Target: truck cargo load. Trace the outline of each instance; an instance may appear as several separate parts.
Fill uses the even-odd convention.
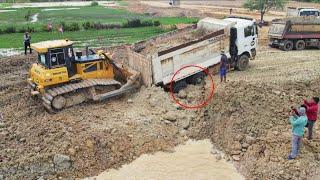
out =
[[[269,39],[269,45],[272,47],[276,47],[288,51],[294,49],[298,50],[302,50],[308,47],[315,47],[320,48],[320,19],[315,17],[295,17],[297,18],[292,18],[278,19],[273,21],[268,33]]]
[[[196,26],[192,26],[164,34],[144,41],[138,42],[127,48],[128,58],[125,63],[135,70],[141,73],[143,83],[147,86],[154,84],[159,86],[168,87],[175,72],[185,66],[194,65],[202,67],[206,69],[211,67],[220,63],[221,51],[224,51],[229,58],[230,65],[240,70],[244,70],[248,67],[249,59],[255,57],[257,41],[257,28],[255,20],[233,17],[222,20],[210,18],[201,19]],[[199,78],[203,78],[204,74],[200,68],[188,68],[188,71],[183,71],[178,74],[174,80],[174,93],[187,86],[187,82],[193,84],[197,82]]]

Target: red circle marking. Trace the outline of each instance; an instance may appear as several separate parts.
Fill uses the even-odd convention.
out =
[[[182,107],[186,109],[199,109],[205,106],[207,106],[210,101],[213,97],[214,91],[214,84],[212,75],[209,73],[208,69],[204,68],[200,66],[194,65],[188,65],[181,68],[177,71],[174,74],[171,80],[170,85],[170,93],[172,97],[176,104],[177,104]],[[193,106],[191,106],[183,104],[178,100],[176,98],[173,91],[173,85],[175,76],[182,70],[191,67],[196,67],[200,69],[209,76],[210,80],[212,85],[211,84],[211,89],[209,97],[201,103]]]

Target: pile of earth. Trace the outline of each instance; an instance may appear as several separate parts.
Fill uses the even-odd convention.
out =
[[[91,176],[110,168],[115,168],[132,161],[142,154],[168,150],[188,139],[187,135],[194,124],[202,118],[197,111],[188,111],[177,106],[172,100],[169,93],[158,87],[141,87],[140,91],[107,101],[96,103],[86,103],[66,109],[55,114],[47,113],[39,100],[30,96],[26,81],[31,64],[37,61],[35,56],[14,56],[7,58],[0,59],[0,65],[4,68],[0,70],[1,77],[0,98],[0,139],[0,179],[36,179],[41,177],[46,178],[71,178]]]
[[[225,86],[221,86],[218,90],[212,103],[207,109],[209,115],[206,120],[210,128],[211,138],[214,144],[219,146],[232,160],[236,161],[240,172],[250,178],[259,179],[306,179],[315,176],[319,173],[320,157],[320,148],[319,133],[315,135],[316,139],[310,142],[304,138],[301,153],[297,159],[292,161],[288,161],[287,157],[291,149],[291,126],[288,119],[291,106],[299,106],[304,98],[318,96],[317,88],[320,89],[320,79],[318,78],[311,81],[299,82],[290,82],[279,85],[277,84],[268,84],[261,82],[232,81]]]

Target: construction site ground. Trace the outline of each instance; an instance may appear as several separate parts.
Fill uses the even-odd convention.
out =
[[[320,87],[320,51],[316,49],[286,52],[267,47],[262,39],[255,61],[251,61],[249,69],[243,72],[233,71],[228,73],[227,83],[221,84],[218,76],[214,75],[215,85],[215,94],[207,107],[195,110],[185,110],[176,105],[168,92],[164,92],[160,87],[141,87],[138,91],[108,101],[96,103],[87,103],[66,109],[55,114],[48,114],[41,105],[41,101],[30,96],[26,81],[30,65],[36,61],[36,56],[13,56],[0,59],[0,179],[36,179],[40,178],[49,179],[81,178],[96,175],[109,168],[117,168],[132,161],[143,154],[161,151],[172,151],[173,147],[184,142],[189,139],[211,139],[214,145],[226,154],[226,159],[234,162],[239,172],[249,179],[319,179],[320,167],[320,126],[316,122],[316,133],[313,141],[307,141],[304,137],[301,152],[296,160],[288,161],[287,157],[291,147],[291,127],[288,121],[290,106],[300,106],[303,99],[315,96],[319,96],[318,91]],[[208,85],[190,86],[185,90],[187,96],[180,100],[184,102],[195,103],[201,101],[207,97],[210,88]],[[266,37],[266,26],[261,32],[260,37]],[[184,8],[186,14],[191,12]]]

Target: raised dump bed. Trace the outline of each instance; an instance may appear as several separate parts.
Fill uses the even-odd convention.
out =
[[[185,66],[194,65],[202,67],[206,69],[220,63],[221,51],[223,51],[231,58],[244,63],[235,65],[244,70],[247,66],[248,61],[255,53],[255,49],[256,43],[252,43],[255,39],[256,35],[255,30],[256,30],[254,21],[250,20],[231,18],[221,20],[209,18],[205,18],[198,23],[197,26],[192,26],[171,32],[143,41],[134,44],[127,48],[128,57],[125,63],[135,70],[141,72],[143,83],[148,86],[153,84],[168,87],[174,74],[180,69]],[[204,74],[200,68],[192,67],[182,71],[175,76],[174,91],[176,92],[186,86],[186,82],[194,83],[198,82],[199,78],[203,78]],[[244,27],[251,27],[250,35],[251,39],[248,43],[251,48],[247,51],[243,51],[245,46],[240,40],[241,36],[244,37]],[[230,49],[235,49],[236,46],[237,52],[229,53]],[[237,25],[237,21],[241,21],[241,25]]]

